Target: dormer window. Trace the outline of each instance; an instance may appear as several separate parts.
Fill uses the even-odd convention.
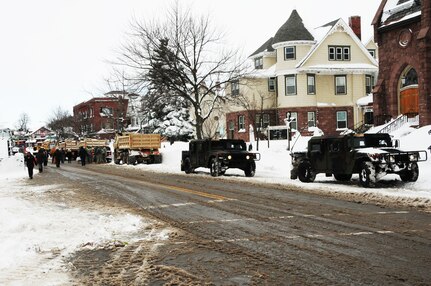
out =
[[[294,46],[284,47],[284,52],[285,60],[292,60],[296,59],[296,47]]]
[[[263,69],[263,58],[261,57],[257,58],[255,60],[255,69]]]
[[[328,57],[330,61],[350,61],[350,46],[329,46],[328,49]]]
[[[373,58],[376,58],[376,49],[368,49],[368,51]]]

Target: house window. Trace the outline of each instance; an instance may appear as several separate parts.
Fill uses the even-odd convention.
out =
[[[316,125],[316,121],[315,112],[307,112],[308,123],[308,127],[315,127]]]
[[[329,60],[334,61],[350,61],[350,47],[348,46],[329,46],[328,49],[328,56]]]
[[[286,113],[286,117],[290,122],[290,129],[293,130],[293,129],[296,130],[298,129],[298,116],[297,112],[288,112]]]
[[[289,46],[291,47],[286,47],[284,48],[285,56],[285,60],[294,60],[296,57],[296,50],[295,46]]]
[[[287,95],[296,95],[297,90],[296,87],[296,75],[289,75],[285,76],[286,94]]]
[[[268,91],[273,92],[276,90],[276,79],[275,77],[271,77],[269,78],[268,79]]]
[[[315,77],[315,75],[313,74],[308,74],[307,77],[307,94],[316,94]]]
[[[262,118],[260,112],[259,114],[256,114],[256,127],[259,128],[263,127],[264,128],[268,127],[270,123],[270,115],[266,113],[262,114]]]
[[[234,95],[239,95],[239,81],[237,80],[233,81],[231,83],[231,94]]]
[[[257,58],[253,61],[255,61],[255,69],[263,69],[263,59],[264,58],[261,57]]]
[[[369,75],[366,75],[365,79],[366,85],[365,83],[366,94],[370,94],[372,92],[373,84],[373,77]]]
[[[113,115],[113,111],[112,108],[108,107],[101,107],[100,110],[100,115],[103,117],[109,117]]]
[[[344,75],[340,76],[335,76],[335,93],[336,95],[340,95],[347,94],[347,91],[346,76]]]
[[[374,49],[368,49],[368,51],[373,58],[376,58],[376,50]]]
[[[336,115],[337,123],[337,129],[346,129],[347,127],[347,111],[337,111]]]
[[[244,115],[239,115],[238,118],[238,127],[239,131],[245,131],[245,119]]]

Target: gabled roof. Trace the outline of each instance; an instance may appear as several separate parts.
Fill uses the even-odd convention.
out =
[[[305,27],[301,18],[296,10],[293,10],[289,18],[279,29],[276,33],[273,40],[273,44],[290,41],[302,41],[300,40],[314,41],[314,37]]]
[[[254,56],[263,52],[270,52],[274,51],[273,46],[272,48],[273,40],[274,38],[272,37],[265,42],[265,43],[249,56],[250,57]]]
[[[341,18],[336,21],[331,22],[321,27],[328,27],[329,29],[326,33],[324,37],[322,37],[319,41],[298,64],[295,68],[299,68],[303,66],[307,61],[319,48],[326,39],[330,35],[338,29],[338,27],[342,27],[345,32],[349,35],[362,51],[366,57],[370,60],[371,63],[377,67],[378,65],[377,61],[373,58],[365,47],[349,26],[345,23],[343,19],[342,20]]]

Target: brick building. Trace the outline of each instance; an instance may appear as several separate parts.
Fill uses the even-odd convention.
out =
[[[73,113],[75,124],[75,132],[83,136],[90,135],[95,135],[100,134],[103,138],[102,134],[112,134],[116,131],[125,126],[126,117],[128,102],[128,100],[121,97],[101,97],[99,98],[93,98],[85,102],[83,102],[73,107]]]
[[[379,47],[379,75],[377,83],[373,91],[375,100],[373,104],[375,124],[381,124],[402,114],[414,119],[422,126],[431,124],[431,30],[431,0],[405,0],[393,1],[383,0],[373,20],[375,39]]]

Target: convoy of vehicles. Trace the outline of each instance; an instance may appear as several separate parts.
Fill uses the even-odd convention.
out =
[[[396,174],[405,182],[414,182],[418,179],[419,173],[418,162],[427,160],[427,151],[402,151],[395,147],[389,134],[379,133],[375,134],[350,134],[335,136],[315,136],[309,139],[307,149],[303,151],[291,152],[292,164],[290,175],[291,179],[298,179],[302,182],[313,182],[317,174],[322,173],[333,177],[339,181],[350,181],[353,174],[359,174],[359,184],[364,187],[373,187],[383,177],[388,174]],[[37,142],[27,146],[27,152],[37,153],[40,148],[51,151],[60,148],[73,154],[72,158],[76,160],[80,146],[90,150],[103,150],[102,162],[110,162],[114,160],[115,164],[162,163],[162,155],[160,151],[162,137],[158,134],[125,133],[116,135],[113,145],[113,155],[110,146],[109,141],[89,138],[77,141],[69,139],[59,142],[48,140]],[[224,175],[227,169],[237,168],[243,170],[246,177],[254,177],[256,170],[256,161],[260,160],[260,153],[251,152],[247,151],[247,145],[243,140],[227,139],[214,140],[205,139],[189,141],[189,150],[182,151],[181,158],[181,170],[188,174],[193,172],[198,168],[209,168],[212,176]]]
[[[390,135],[388,134],[347,134],[349,135],[331,136],[320,136],[312,137],[308,142],[308,147],[306,152],[295,152],[291,154],[292,158],[292,162],[291,179],[298,179],[302,182],[313,182],[317,173],[324,173],[328,176],[334,176],[337,181],[349,181],[353,174],[359,174],[359,182],[362,187],[373,187],[377,181],[387,174],[398,174],[403,182],[413,182],[417,180],[419,174],[419,170],[417,162],[427,160],[427,151],[401,151],[393,146]]]
[[[209,168],[212,176],[216,176],[223,175],[228,168],[238,168],[244,171],[246,177],[252,177],[255,175],[256,167],[255,161],[260,159],[260,154],[256,153],[248,152],[246,148],[246,143],[242,140],[233,140],[229,139],[213,140],[192,140],[189,144],[189,151],[182,151],[181,170],[188,174],[193,172],[195,169],[200,167]]]
[[[160,134],[150,134],[128,133],[130,134],[117,135],[115,139],[114,146],[114,162],[117,164],[124,164],[124,163],[133,165],[140,163],[145,163],[149,164],[162,162],[162,155],[159,150],[161,146],[161,138]]]

